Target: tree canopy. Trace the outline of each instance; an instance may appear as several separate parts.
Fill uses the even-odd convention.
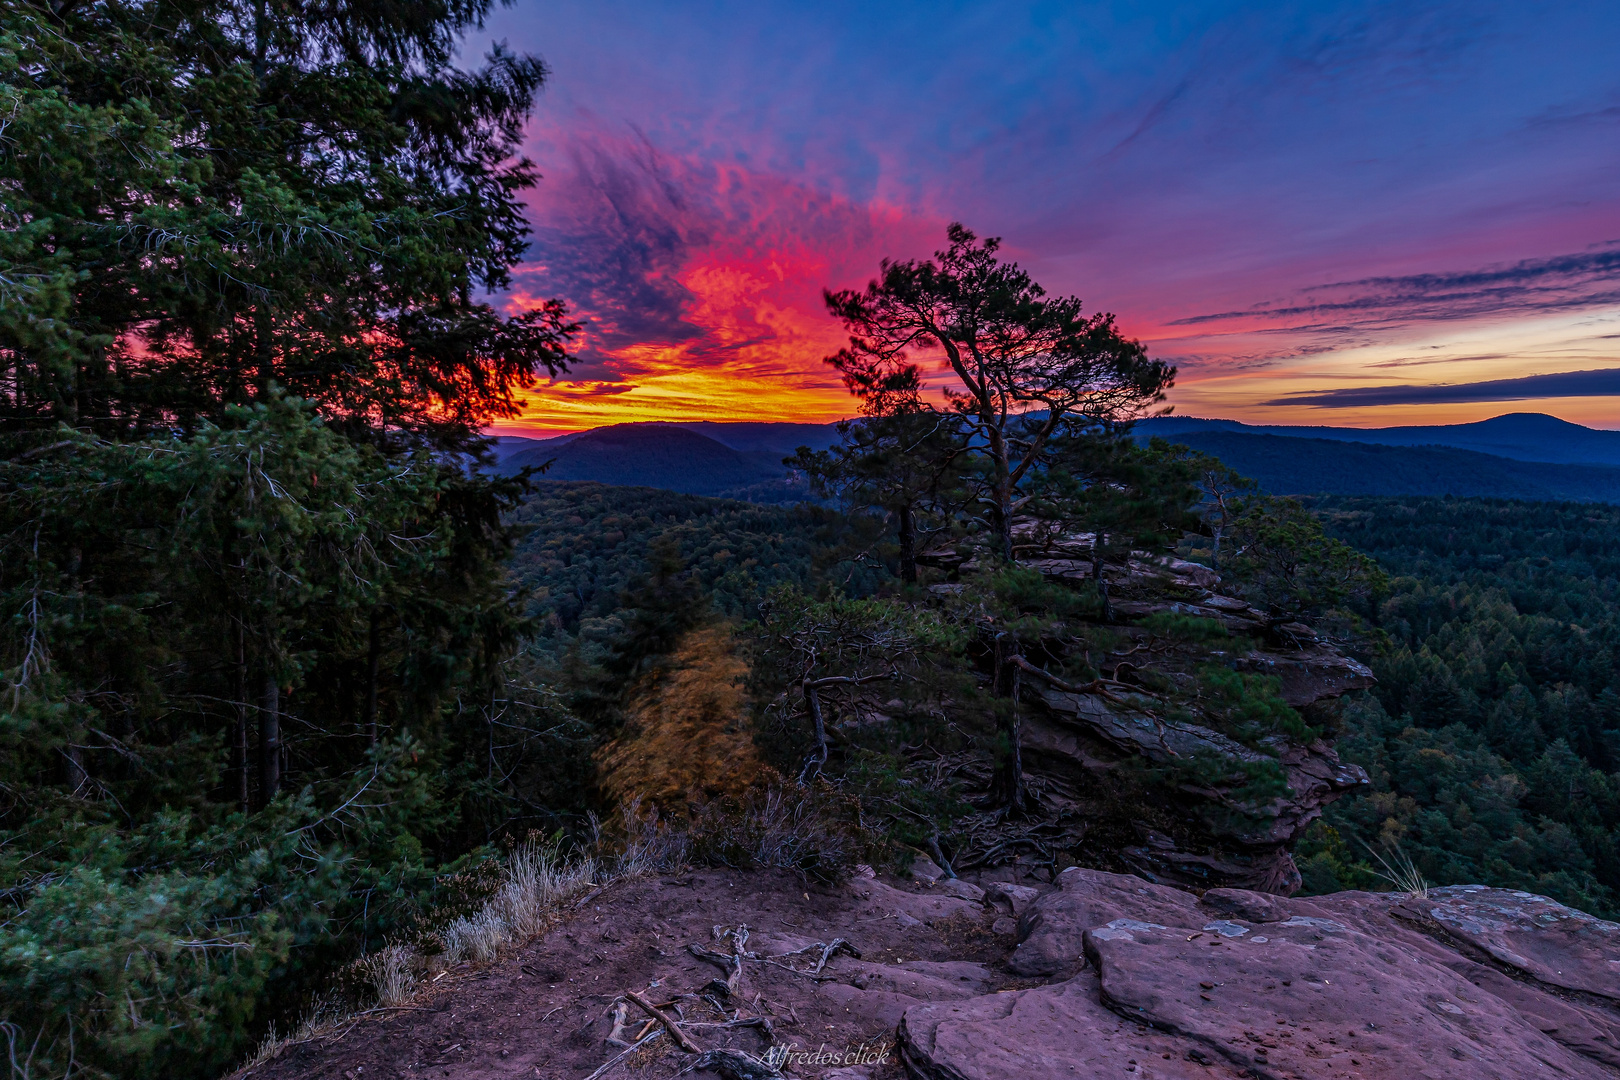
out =
[[[454,62],[461,34],[481,26],[491,0],[441,0],[409,5],[353,0],[329,2],[149,2],[12,4],[0,22],[0,89],[7,118],[0,169],[6,227],[0,250],[0,409],[13,438],[37,440],[59,423],[114,436],[190,429],[233,405],[261,399],[273,384],[318,404],[326,421],[357,437],[409,436],[446,449],[468,449],[482,425],[515,412],[517,393],[540,373],[561,370],[571,327],[557,302],[508,317],[479,296],[504,287],[526,241],[519,192],[537,179],[534,166],[516,153],[523,122],[547,72],[541,61],[494,47],[482,66],[466,71]]]

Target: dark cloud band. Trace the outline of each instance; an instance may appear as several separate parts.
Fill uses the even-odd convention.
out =
[[[1325,408],[1340,408],[1411,404],[1432,404],[1507,401],[1547,398],[1620,396],[1620,368],[1557,373],[1452,385],[1360,387],[1291,395],[1266,401],[1267,405],[1307,405]]]
[[[1620,304],[1620,246],[1605,244],[1601,249],[1468,271],[1374,277],[1304,289],[1292,303],[1263,305],[1245,310],[1201,314],[1177,320],[1170,325],[1193,326],[1243,320],[1318,320],[1311,325],[1287,327],[1292,330],[1341,331],[1419,320],[1450,320],[1500,314],[1538,314]],[[1321,325],[1325,317],[1341,325]]]

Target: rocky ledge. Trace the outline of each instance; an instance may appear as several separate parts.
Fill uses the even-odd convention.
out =
[[[672,1080],[681,1074],[759,1080],[1065,1080],[1167,1078],[1206,1080],[1509,1080],[1620,1077],[1620,927],[1531,894],[1470,886],[1435,889],[1424,897],[1356,892],[1300,900],[1228,888],[1196,894],[1126,875],[1071,868],[1050,881],[1005,867],[972,881],[941,878],[921,859],[922,880],[885,880],[865,871],[844,885],[817,887],[784,872],[711,870],[633,878],[591,893],[553,930],[497,963],[451,968],[399,1009],[374,1009],[245,1072],[266,1080],[365,1080],[429,1076],[460,1080]],[[635,999],[660,1009],[666,1035]]]
[[[1121,619],[1169,613],[1220,622],[1237,639],[1266,643],[1233,655],[1195,649],[1163,650],[1142,659],[1136,643],[1101,662],[1110,683],[1091,692],[1035,682],[1023,695],[1033,707],[1022,725],[1027,771],[1077,795],[1071,811],[1093,822],[1114,822],[1114,836],[1134,836],[1135,843],[1115,842],[1118,864],[1154,881],[1197,887],[1238,887],[1284,895],[1296,891],[1302,882],[1290,852],[1295,842],[1331,801],[1369,785],[1364,769],[1341,761],[1329,740],[1299,742],[1280,735],[1249,746],[1197,720],[1194,707],[1175,708],[1174,695],[1133,689],[1140,682],[1191,682],[1186,669],[1216,657],[1224,667],[1274,678],[1279,700],[1308,719],[1329,718],[1331,705],[1346,694],[1374,686],[1371,670],[1316,638],[1310,628],[1298,623],[1275,624],[1248,603],[1202,590],[1183,600],[1126,600],[1115,606]],[[1142,774],[1158,770],[1157,815],[1122,793],[1111,778]],[[1259,803],[1243,797],[1254,767],[1278,767],[1285,790]],[[1203,777],[1197,782],[1175,779],[1178,765],[1204,763]]]

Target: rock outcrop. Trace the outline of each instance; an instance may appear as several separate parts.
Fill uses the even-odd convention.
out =
[[[1177,558],[1137,553],[1125,561],[1096,562],[1092,533],[1064,531],[1059,523],[1020,518],[1012,527],[1016,562],[1054,582],[1082,585],[1101,574],[1111,603],[1101,619],[1125,644],[1100,655],[1087,628],[1063,627],[1040,646],[1051,666],[1068,669],[1077,658],[1103,677],[1077,686],[1026,665],[1022,686],[1021,747],[1038,811],[1053,822],[1086,821],[1088,856],[1157,881],[1201,888],[1232,887],[1282,894],[1295,892],[1302,882],[1290,852],[1295,842],[1332,801],[1369,785],[1363,769],[1340,760],[1329,738],[1337,699],[1374,686],[1372,671],[1301,622],[1269,613],[1221,590],[1221,577],[1209,568]],[[1296,711],[1301,720],[1286,731],[1242,730],[1244,722],[1223,722],[1206,694],[1209,671],[1225,668],[1245,678],[1243,695],[1262,691],[1267,703]],[[972,538],[919,555],[919,562],[956,575],[969,574],[987,561],[980,541]],[[939,602],[952,603],[967,586],[949,582],[931,587]],[[1000,663],[996,649],[988,646],[981,667]],[[1005,677],[980,671],[987,683],[1004,685]]]
[[[1203,887],[1234,887],[1285,894],[1297,891],[1301,880],[1290,853],[1293,844],[1331,801],[1369,784],[1363,769],[1342,762],[1331,744],[1319,738],[1303,743],[1278,736],[1265,740],[1258,749],[1204,725],[1171,715],[1161,698],[1117,685],[1088,694],[1038,684],[1027,696],[1040,706],[1023,723],[1027,769],[1081,789],[1097,777],[1130,766],[1168,771],[1189,762],[1224,764],[1229,781],[1166,782],[1180,828],[1178,837],[1133,820],[1141,842],[1118,848],[1123,865],[1151,880]],[[1279,650],[1253,649],[1225,661],[1231,669],[1273,677],[1281,702],[1307,716],[1318,715],[1322,706],[1352,691],[1370,688],[1375,680],[1366,666],[1313,639],[1302,645],[1309,628],[1289,623],[1295,629],[1279,632],[1288,646]],[[1118,607],[1138,619],[1164,612],[1217,621],[1232,633],[1261,633],[1271,626],[1265,615],[1241,601],[1206,593],[1199,602],[1147,600],[1121,602]],[[1261,802],[1243,799],[1242,787],[1256,768],[1280,768],[1286,790]],[[1128,814],[1131,808],[1115,800],[1107,812]],[[1115,679],[1141,677],[1123,674],[1116,662]]]

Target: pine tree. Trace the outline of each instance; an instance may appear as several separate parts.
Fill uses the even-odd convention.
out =
[[[492,302],[524,248],[521,192],[537,175],[516,150],[544,65],[496,47],[480,68],[461,68],[454,49],[490,10],[489,0],[56,3],[0,8],[0,603],[0,904],[0,1019],[35,1045],[34,1068],[104,1075],[216,1075],[322,972],[403,925],[436,876],[509,814],[467,799],[516,800],[483,778],[493,743],[476,722],[524,628],[501,567],[510,539],[501,519],[523,488],[473,471],[488,422],[515,413],[523,387],[564,367],[571,325],[557,302],[506,315]]]

